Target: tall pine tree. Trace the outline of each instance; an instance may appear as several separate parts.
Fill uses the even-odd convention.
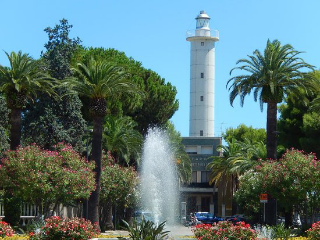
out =
[[[41,146],[48,149],[58,142],[65,142],[71,144],[74,148],[80,152],[84,150],[82,139],[86,126],[86,124],[82,116],[81,111],[82,104],[78,96],[68,94],[68,90],[64,88],[57,89],[59,98],[53,98],[47,95],[40,95],[36,101],[30,104],[25,113],[23,119],[23,137],[24,143],[36,143]],[[55,78],[59,81],[67,77],[71,76],[70,63],[73,54],[80,45],[81,42],[79,38],[69,38],[69,33],[72,27],[66,19],[61,19],[60,24],[52,28],[49,27],[44,30],[48,35],[49,40],[45,45],[46,51],[41,53],[41,59],[43,70],[49,72],[51,76]]]

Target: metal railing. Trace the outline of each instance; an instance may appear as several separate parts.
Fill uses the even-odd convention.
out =
[[[195,37],[210,37],[219,39],[219,31],[217,30],[200,29],[196,29],[194,30],[190,30],[186,32],[186,38]]]
[[[31,219],[35,219],[39,212],[39,208],[34,205],[25,203],[22,203],[21,208],[20,218],[21,220],[22,225],[25,226]],[[5,216],[4,208],[3,203],[0,202],[0,218],[4,218]]]

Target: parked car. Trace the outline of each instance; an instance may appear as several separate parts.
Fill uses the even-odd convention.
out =
[[[215,216],[211,213],[207,212],[196,212],[195,215],[195,219],[196,217],[197,221],[202,223],[209,224],[215,223],[221,221],[225,220],[224,219],[220,217]]]
[[[228,217],[227,216],[226,221],[229,221],[233,223],[234,225],[234,223],[243,222],[247,222],[247,219],[242,215],[234,215],[230,217]]]

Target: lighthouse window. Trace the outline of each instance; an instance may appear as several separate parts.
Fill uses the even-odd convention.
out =
[[[200,96],[200,101],[203,101],[204,97],[202,96]]]
[[[203,136],[203,130],[200,130],[200,136]]]
[[[201,46],[204,46],[204,42],[201,42]]]
[[[204,73],[201,73],[201,78],[204,78]]]

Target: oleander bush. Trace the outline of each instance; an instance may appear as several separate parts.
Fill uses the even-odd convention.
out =
[[[82,218],[63,219],[57,216],[53,216],[45,220],[45,224],[39,233],[29,232],[30,240],[56,240],[60,239],[69,240],[87,240],[95,237],[100,234],[97,224],[92,225],[92,223]]]
[[[9,237],[13,236],[14,232],[15,231],[11,228],[10,224],[9,224],[6,222],[1,220],[1,217],[0,219],[0,238]]]
[[[93,170],[95,166],[93,162],[89,162],[79,154],[73,150],[71,146],[59,142],[52,151],[45,150],[33,144],[29,146],[19,148],[15,151],[7,151],[4,158],[0,159],[0,175],[2,179],[0,182],[1,187],[9,189],[12,195],[20,198],[22,201],[34,204],[44,209],[45,213],[49,211],[50,206],[61,204],[68,204],[73,201],[79,199],[87,199],[95,188],[95,176]]]
[[[230,222],[225,221],[221,222],[215,223],[213,225],[207,224],[199,224],[195,226],[192,230],[194,234],[198,240],[222,240],[227,239],[232,240],[236,240],[240,239],[245,240],[254,240],[258,239],[257,234],[254,230],[250,228],[250,225],[245,223],[246,222],[240,222],[234,225]]]
[[[312,240],[316,240],[320,239],[320,221],[319,221],[315,223],[313,223],[311,228],[307,230],[307,233],[308,239]]]

